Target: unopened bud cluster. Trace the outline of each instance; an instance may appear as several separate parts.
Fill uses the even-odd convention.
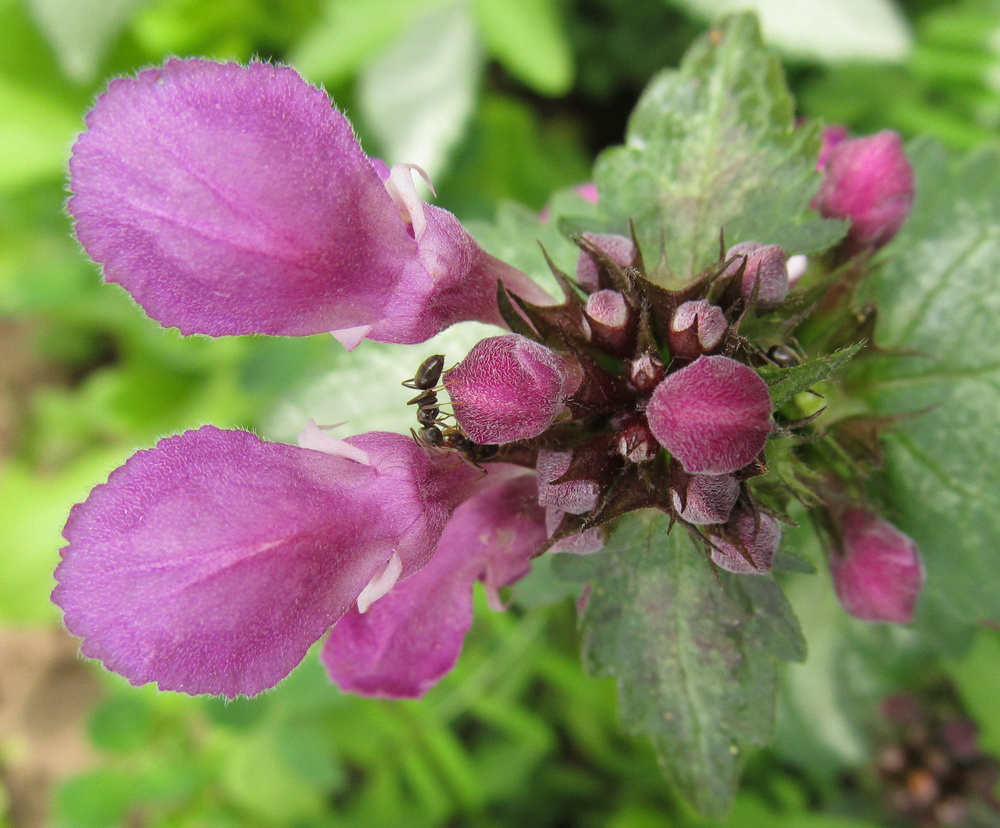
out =
[[[512,333],[484,340],[440,379],[453,404],[452,446],[468,440],[491,449],[474,456],[535,467],[553,549],[588,553],[601,547],[601,525],[631,510],[650,507],[662,510],[697,537],[716,566],[741,574],[769,571],[781,536],[781,508],[772,497],[761,499],[750,481],[769,472],[765,447],[772,436],[787,436],[811,420],[776,412],[762,370],[788,370],[805,358],[792,334],[802,319],[803,297],[789,294],[810,265],[803,255],[789,261],[782,246],[746,239],[723,249],[714,263],[685,283],[659,268],[649,274],[634,237],[588,232],[575,239],[580,249],[574,275],[554,271],[565,295],[562,304],[536,305],[503,288],[500,309]],[[912,202],[912,176],[896,136],[888,134],[853,140],[832,131],[820,163],[828,171],[812,205],[824,216],[849,219],[852,228],[838,250],[848,255],[883,245],[898,229]],[[838,593],[848,612],[866,620],[910,621],[923,578],[915,548],[887,523],[865,523],[859,510],[841,510],[840,544],[830,558]]]

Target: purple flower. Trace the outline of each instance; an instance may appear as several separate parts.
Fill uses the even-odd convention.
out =
[[[749,365],[703,352],[727,348],[727,320],[739,313],[744,299],[697,278],[681,293],[655,287],[643,272],[641,255],[630,238],[584,233],[576,289],[568,284],[558,306],[521,273],[483,252],[453,216],[418,199],[409,166],[389,167],[364,155],[347,120],[290,68],[176,60],[113,84],[99,99],[73,152],[70,209],[83,247],[156,319],[185,333],[302,335],[330,331],[351,348],[364,338],[413,344],[462,319],[503,324],[497,298],[498,281],[509,294],[504,313],[518,332],[484,339],[451,371],[441,353],[428,357],[411,381],[419,439],[375,432],[339,440],[310,424],[297,447],[266,442],[249,433],[208,427],[171,437],[131,458],[69,515],[54,601],[64,610],[67,629],[83,638],[82,651],[133,681],[191,693],[254,694],[276,684],[329,629],[323,660],[334,681],[354,692],[400,697],[421,695],[454,665],[470,622],[472,585],[480,579],[498,608],[498,589],[524,575],[539,549],[588,555],[604,547],[603,520],[649,505],[693,526],[705,525],[720,565],[746,572],[767,569],[779,535],[775,520],[757,510],[751,489],[736,481],[750,475],[771,431],[772,407],[765,383]],[[757,567],[727,557],[726,548],[751,555]],[[771,282],[758,274],[758,303]]]
[[[850,508],[844,513],[841,523],[841,547],[830,556],[830,566],[836,592],[841,603],[849,614],[864,621],[908,623],[913,620],[915,605],[924,584],[925,574],[916,544],[891,524],[875,514],[859,508]]]
[[[546,539],[544,511],[539,505],[534,476],[516,468],[491,473],[488,485],[457,507],[445,529],[431,562],[414,576],[402,582],[363,614],[353,608],[333,629],[323,648],[322,658],[333,681],[342,689],[367,695],[399,697],[419,697],[454,666],[473,617],[472,588],[476,579],[484,582],[494,609],[504,609],[496,591],[526,574],[531,560]]]
[[[156,681],[162,689],[227,695],[254,694],[274,685],[301,660],[308,648],[346,613],[369,583],[394,562],[399,579],[417,573],[430,558],[453,509],[477,474],[470,467],[427,454],[409,438],[385,433],[366,434],[343,441],[325,437],[325,452],[266,442],[249,433],[206,427],[162,440],[155,448],[137,453],[71,513],[64,532],[69,544],[64,550],[52,599],[64,610],[67,629],[84,639],[82,651],[137,684]]]
[[[170,60],[163,67],[113,82],[88,116],[86,130],[73,148],[70,209],[79,239],[93,259],[103,265],[105,278],[126,288],[153,318],[184,333],[304,335],[332,331],[351,347],[363,338],[402,343],[420,342],[457,321],[473,319],[500,324],[495,301],[497,279],[537,299],[539,292],[524,275],[482,251],[452,214],[420,202],[405,169],[394,170],[384,182],[355,139],[351,125],[322,91],[309,85],[291,68],[254,63],[246,67],[195,60]]]

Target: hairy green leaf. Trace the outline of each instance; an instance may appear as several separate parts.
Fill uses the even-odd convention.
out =
[[[862,349],[863,343],[858,343],[827,356],[821,357],[793,367],[783,368],[766,366],[759,371],[768,384],[773,406],[777,410],[797,394],[808,389],[831,376]]]
[[[913,214],[889,250],[886,265],[872,277],[866,289],[880,308],[879,343],[890,348],[912,349],[916,355],[866,361],[851,368],[852,379],[878,413],[924,412],[902,422],[887,436],[887,497],[890,518],[918,542],[928,571],[926,593],[920,607],[925,622],[944,614],[966,621],[1000,617],[996,596],[1000,567],[1000,397],[1000,291],[996,290],[1000,263],[1000,155],[992,150],[955,162],[936,144],[927,140],[907,148],[916,172],[917,198]]]
[[[699,811],[717,817],[729,809],[748,748],[768,743],[772,732],[775,688],[775,658],[801,660],[806,649],[794,615],[773,578],[764,575],[736,576],[723,572],[716,574],[686,533],[679,528],[667,535],[668,517],[658,512],[632,513],[621,520],[605,551],[589,557],[564,556],[556,561],[558,574],[568,579],[588,582],[591,587],[582,619],[585,658],[592,674],[616,677],[623,723],[632,733],[650,737],[665,772]]]
[[[815,166],[820,137],[817,125],[795,127],[792,102],[777,59],[762,45],[756,20],[750,15],[730,17],[694,45],[678,70],[667,70],[653,79],[640,100],[630,122],[625,145],[604,152],[595,169],[602,213],[613,218],[634,220],[646,260],[655,264],[661,245],[674,278],[684,282],[718,258],[720,229],[728,244],[750,240],[783,245],[790,254],[824,249],[843,234],[843,225],[810,218],[807,207],[820,182]]]

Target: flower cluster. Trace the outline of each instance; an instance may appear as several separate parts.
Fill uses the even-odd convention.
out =
[[[744,240],[724,251],[708,269],[668,289],[647,270],[634,237],[584,232],[575,274],[556,273],[564,297],[555,303],[529,277],[481,250],[453,215],[419,200],[409,166],[389,167],[363,154],[350,125],[323,94],[286,67],[176,60],[112,84],[93,109],[73,152],[70,209],[80,241],[111,282],[120,283],[153,318],[184,333],[305,335],[329,331],[350,349],[364,339],[415,344],[461,320],[485,321],[509,331],[481,341],[451,370],[437,354],[412,378],[419,430],[411,437],[375,432],[340,440],[310,422],[296,447],[266,442],[251,434],[208,427],[171,437],[135,455],[70,514],[54,598],[86,653],[130,680],[193,693],[252,694],[275,685],[331,627],[321,656],[332,678],[345,689],[375,695],[420,696],[454,664],[471,621],[473,583],[482,580],[493,605],[501,607],[498,589],[523,576],[542,551],[584,554],[600,550],[608,522],[639,507],[661,509],[700,542],[714,565],[739,573],[767,572],[779,542],[781,513],[749,484],[767,472],[766,443],[799,425],[775,409],[762,370],[800,359],[784,309],[802,267],[776,245]],[[844,254],[865,256],[894,234],[907,213],[913,178],[896,138],[842,140],[830,153],[815,209],[852,222]],[[868,619],[908,621],[920,583],[908,574],[906,596],[883,608],[878,585],[900,569],[877,549],[906,545],[847,514],[843,554],[832,559],[839,593],[849,612]],[[454,409],[449,415],[438,396],[446,392]]]

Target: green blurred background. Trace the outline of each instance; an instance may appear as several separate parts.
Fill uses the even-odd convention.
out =
[[[308,415],[326,422],[349,419],[355,431],[410,425],[394,379],[407,377],[432,346],[387,349],[367,343],[348,358],[328,336],[291,340],[182,338],[148,320],[121,289],[105,286],[72,237],[64,209],[66,160],[85,111],[108,78],[177,55],[243,60],[256,56],[291,63],[349,113],[368,152],[392,162],[418,162],[434,177],[439,202],[488,235],[500,203],[516,202],[536,213],[556,191],[587,180],[594,154],[621,139],[629,111],[651,73],[674,64],[714,17],[733,8],[757,7],[767,36],[782,55],[803,116],[841,123],[860,133],[891,127],[909,136],[928,132],[958,150],[997,140],[1000,123],[1000,2],[988,0],[755,0],[0,0],[0,826],[630,826],[705,826],[671,794],[646,746],[619,733],[612,683],[586,678],[578,662],[573,597],[542,568],[516,592],[513,610],[498,615],[481,606],[459,667],[421,702],[384,702],[346,697],[328,683],[314,654],[273,693],[228,704],[135,688],[79,660],[48,599],[65,513],[133,451],[169,433],[209,423],[252,428],[273,439],[290,440]],[[744,789],[726,826],[829,828],[883,824],[870,756],[880,737],[874,711],[878,697],[893,688],[951,687],[979,723],[984,746],[1000,753],[1000,638],[984,630],[959,661],[909,650],[905,632],[874,630],[844,620],[820,575],[790,585],[812,650],[807,665],[788,668],[776,747],[751,759]],[[866,678],[847,688],[836,680],[846,652]],[[476,339],[475,330],[446,334],[451,353]],[[386,393],[371,393],[371,375],[387,376]],[[885,646],[902,655],[886,664]]]

